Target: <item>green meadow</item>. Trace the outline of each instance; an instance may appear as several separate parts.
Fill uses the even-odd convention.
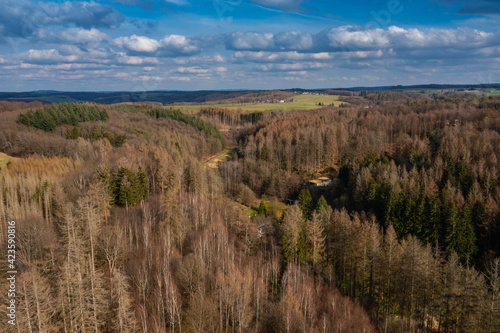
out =
[[[191,104],[173,105],[172,108],[178,108],[185,112],[197,112],[202,108],[209,107],[222,108],[234,111],[249,112],[278,111],[307,110],[318,109],[330,105],[338,106],[344,102],[338,100],[339,96],[335,95],[308,95],[302,94],[293,96],[290,101],[288,100],[283,103],[235,103],[213,104]]]

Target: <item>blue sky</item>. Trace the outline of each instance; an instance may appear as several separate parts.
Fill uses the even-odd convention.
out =
[[[465,0],[461,1],[439,0],[353,0],[349,1],[303,0],[124,0],[64,1],[0,0],[0,91],[63,90],[70,91],[112,91],[235,89],[322,88],[440,83],[487,83],[500,82],[500,0]]]

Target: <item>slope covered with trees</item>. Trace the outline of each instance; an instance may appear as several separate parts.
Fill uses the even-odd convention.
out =
[[[334,109],[274,117],[257,125],[240,138],[239,158],[219,165],[227,190],[237,198],[241,196],[241,188],[249,188],[259,195],[298,199],[298,206],[273,222],[277,227],[276,237],[281,240],[283,258],[291,262],[307,264],[321,275],[333,270],[337,286],[347,294],[360,299],[376,321],[382,324],[382,330],[399,330],[394,325],[405,331],[414,331],[424,328],[431,331],[498,331],[498,294],[496,269],[500,254],[500,192],[498,188],[498,158],[500,154],[500,99],[489,98],[472,100],[391,102],[372,107]],[[304,190],[297,194],[304,181],[321,174],[334,178],[333,185],[322,191],[312,188],[312,201]],[[320,193],[326,197],[333,210],[311,213]],[[315,254],[324,252],[319,263]]]
[[[500,98],[427,100],[430,95],[387,93],[355,93],[373,106],[326,108],[320,110],[249,115],[210,107],[196,115],[154,105],[101,106],[110,119],[90,119],[82,108],[84,122],[57,125],[52,131],[31,128],[17,121],[30,105],[4,104],[0,117],[0,151],[17,158],[0,170],[0,249],[6,250],[6,221],[16,220],[17,242],[18,328],[0,322],[2,332],[289,332],[496,332],[500,330],[500,200],[498,159],[500,155]],[[212,168],[204,162],[210,157],[221,155],[226,143],[235,148],[231,157]],[[314,187],[306,182],[323,175],[332,180],[330,186]],[[9,288],[3,275],[2,292]],[[0,310],[5,317],[5,297]],[[53,111],[63,106],[51,105]]]
[[[119,147],[112,146],[107,137],[96,140],[81,134],[75,139],[66,137],[75,127],[63,125],[50,132],[34,129],[29,131],[15,120],[22,111],[8,111],[0,113],[0,150],[18,158],[0,171],[0,198],[1,252],[6,250],[6,221],[16,220],[17,246],[17,328],[0,321],[2,332],[215,332],[233,331],[296,332],[312,329],[316,331],[375,332],[375,326],[364,309],[354,300],[344,295],[329,281],[316,276],[307,267],[282,260],[279,240],[272,235],[260,233],[257,222],[243,214],[234,200],[227,195],[217,169],[204,167],[204,160],[223,149],[221,141],[197,126],[171,117],[153,117],[142,112],[137,113],[118,111],[109,108],[106,129],[124,137],[125,143]],[[78,124],[78,132],[87,132],[101,123],[91,121]],[[0,312],[5,316],[6,306],[3,298]],[[8,286],[4,281],[1,285],[3,294]],[[1,275],[7,271],[2,261]]]
[[[42,108],[35,111],[31,110],[24,114],[18,115],[17,122],[21,124],[43,130],[49,132],[54,130],[59,126],[64,124],[77,126],[79,122],[95,121],[99,120],[106,121],[109,117],[105,109],[100,108],[95,105],[91,105],[83,103],[66,103],[62,104],[56,104],[46,105]]]

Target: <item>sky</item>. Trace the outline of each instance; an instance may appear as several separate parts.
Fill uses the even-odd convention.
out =
[[[462,84],[483,84],[500,82],[500,0],[385,0],[205,0],[199,1],[177,0],[101,0],[85,1],[43,0],[0,0],[0,91],[60,90],[65,91],[130,91],[177,90],[327,88],[445,83]]]

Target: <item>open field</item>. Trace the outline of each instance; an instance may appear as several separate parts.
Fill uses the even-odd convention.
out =
[[[339,106],[342,102],[338,101],[339,96],[335,95],[306,95],[303,94],[299,95],[292,96],[292,102],[276,103],[243,103],[221,104],[192,104],[176,105],[171,107],[180,109],[185,112],[194,111],[198,111],[202,108],[207,107],[223,108],[235,111],[250,112],[277,111],[306,110],[317,109],[333,104],[335,106]]]
[[[11,157],[6,154],[0,152],[0,169],[4,168],[7,164],[8,162],[13,160],[14,158]]]
[[[482,96],[488,96],[486,97],[493,96],[500,96],[500,90],[491,90],[489,91],[474,91],[475,94]]]
[[[226,150],[220,154],[212,157],[208,159],[205,163],[205,165],[211,168],[217,168],[217,164],[221,161],[230,158],[233,153],[235,148],[231,148]]]

